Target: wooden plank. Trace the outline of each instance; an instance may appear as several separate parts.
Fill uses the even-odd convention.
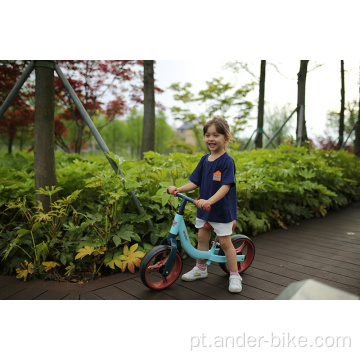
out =
[[[39,288],[39,287],[30,286],[26,288],[25,288],[19,292],[16,293],[7,298],[9,300],[32,300],[36,298],[46,292],[46,290],[44,289]]]
[[[88,292],[84,293],[81,293],[80,296],[80,300],[103,300],[103,298],[101,298],[101,297],[97,295],[92,292]]]
[[[269,234],[266,238],[267,241],[271,240],[276,242],[294,244],[301,244],[307,248],[316,250],[317,249],[322,248],[328,253],[333,253],[334,250],[343,252],[344,253],[354,253],[352,247],[342,243],[341,240],[338,240],[334,243],[322,240],[315,234],[311,237],[304,236],[299,232],[277,232]],[[260,244],[265,241],[262,239],[255,242]],[[356,255],[353,256],[356,258]]]
[[[48,290],[44,292],[35,298],[33,299],[36,300],[62,300],[60,299],[64,298],[64,292],[60,291],[62,290],[61,287],[58,291]],[[67,295],[66,293],[65,296]]]
[[[10,284],[17,283],[21,280],[14,278],[16,277],[0,275],[0,289],[5,286],[9,285]]]
[[[356,279],[358,278],[358,274],[354,270],[345,268],[346,263],[342,262],[336,261],[331,262],[331,259],[322,258],[318,257],[317,259],[309,259],[305,258],[305,254],[300,254],[295,251],[285,251],[288,249],[278,249],[277,248],[275,252],[273,247],[271,248],[263,248],[257,249],[257,253],[266,256],[274,258],[281,260],[286,260],[290,262],[308,267],[325,271]],[[340,266],[334,265],[334,263],[338,264],[345,265],[341,267]],[[328,262],[326,263],[326,259]]]
[[[23,290],[26,289],[26,285],[21,282],[17,283],[14,283],[0,289],[0,298],[1,300],[5,300],[12,296],[13,296]]]
[[[116,284],[116,283],[137,277],[138,275],[137,273],[133,274],[129,272],[125,272],[123,273],[119,273],[105,277],[96,280],[83,284],[82,289],[83,292],[88,292],[107,287],[107,286]]]
[[[328,257],[323,257],[318,254],[311,254],[303,252],[299,253],[299,251],[290,249],[286,247],[275,247],[269,243],[262,243],[261,246],[256,247],[257,251],[261,251],[261,249],[266,250],[273,252],[275,251],[283,254],[297,257],[301,256],[301,258],[305,260],[309,260],[313,262],[317,262],[320,264],[325,264],[331,266],[335,268],[339,268],[346,269],[355,273],[360,272],[360,265],[353,264],[342,261],[331,259]]]
[[[126,292],[121,290],[115,286],[113,285],[112,285],[93,291],[94,294],[105,300],[136,300],[136,297]]]
[[[80,291],[73,291],[71,292],[63,297],[63,298],[60,299],[63,300],[80,300]]]
[[[134,279],[130,279],[116,284],[114,286],[121,290],[130,294],[138,299],[147,300],[174,300],[175,298],[162,291],[153,291],[149,289],[145,286]]]
[[[286,239],[278,237],[274,238],[273,237],[267,240],[275,247],[285,247],[289,249],[297,250],[299,253],[305,252],[319,255],[320,256],[327,257],[344,261],[351,263],[360,265],[360,257],[355,254],[338,249],[336,250],[332,250],[325,247],[322,247],[316,244],[304,244],[300,238],[293,239],[291,240],[287,238]],[[254,242],[256,250],[258,248],[257,243],[258,242]]]
[[[251,275],[251,267],[246,272],[242,274],[243,282],[242,280],[243,285],[248,285],[255,288],[277,295],[282,291],[283,291],[286,285],[277,284],[277,283],[273,281],[269,281],[260,277],[255,277]],[[217,275],[224,283],[228,284],[229,275],[222,270],[218,264],[213,264],[208,267],[209,276],[213,275]]]
[[[305,244],[311,244],[309,245],[315,244],[319,246],[322,246],[328,249],[339,250],[347,251],[347,252],[359,254],[360,256],[360,244],[356,244],[348,243],[344,242],[342,238],[338,238],[334,237],[333,239],[325,238],[327,237],[322,237],[322,233],[314,231],[310,234],[312,235],[307,235],[302,232],[301,233],[295,232],[290,233],[280,232],[276,233],[276,239],[281,239],[294,241],[298,241]]]
[[[181,285],[190,289],[201,292],[206,295],[215,299],[220,300],[226,300],[230,299],[235,300],[234,296],[244,299],[262,299],[262,300],[275,298],[274,294],[255,287],[253,287],[251,283],[246,280],[245,274],[243,281],[243,291],[239,294],[233,294],[228,291],[228,285],[229,283],[227,274],[220,276],[213,273],[206,278],[192,282],[187,282],[183,281]],[[183,265],[184,272],[191,270],[193,266],[189,266],[186,264]]]
[[[304,266],[287,261],[286,259],[272,258],[263,255],[258,252],[256,256],[258,260],[271,264],[281,266],[285,268],[293,270],[307,275],[310,277],[314,277],[321,278],[332,281],[336,283],[347,285],[360,289],[360,279],[356,279],[350,278],[333,273],[329,273],[329,272]]]
[[[254,261],[252,267],[266,271],[272,274],[281,275],[285,277],[288,277],[290,281],[289,284],[293,282],[309,279],[313,279],[322,282],[326,283],[333,287],[347,291],[354,294],[358,292],[358,287],[349,286],[344,284],[339,284],[338,282],[334,282],[326,279],[319,278],[316,276],[310,276],[307,274],[289,269],[280,266],[262,262],[263,261]]]
[[[190,290],[189,289],[182,286],[181,285],[182,281],[183,280],[179,279],[177,281],[168,288],[160,291],[178,300],[212,300],[212,298],[194,291]],[[137,278],[133,280],[139,282],[142,286],[146,288],[146,286],[141,282],[140,278]],[[147,289],[150,291],[154,291],[156,290]]]

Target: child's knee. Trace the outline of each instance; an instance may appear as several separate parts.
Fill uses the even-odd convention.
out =
[[[207,230],[209,229],[200,228],[198,234],[198,242],[202,244],[208,244],[210,240],[211,236],[211,231]]]
[[[220,245],[224,250],[228,249],[233,248],[233,245],[231,240],[231,236],[230,235],[228,236],[219,236],[219,239]]]

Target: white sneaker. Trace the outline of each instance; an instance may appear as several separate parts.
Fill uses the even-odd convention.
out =
[[[228,290],[233,293],[240,293],[242,290],[242,279],[240,275],[230,275],[229,280],[229,286]]]
[[[182,280],[187,281],[192,281],[203,278],[206,278],[208,275],[207,269],[205,269],[205,271],[200,270],[196,265],[192,270],[182,275]]]

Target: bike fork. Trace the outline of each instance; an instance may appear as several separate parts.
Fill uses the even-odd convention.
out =
[[[168,259],[162,273],[163,276],[168,276],[172,268],[175,258],[177,252],[177,248],[176,235],[170,233],[169,235],[162,240],[160,244],[163,245],[170,243],[171,248],[170,252],[168,256]],[[161,259],[155,259],[156,262],[160,260]]]

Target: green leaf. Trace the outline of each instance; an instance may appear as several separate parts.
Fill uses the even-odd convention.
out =
[[[17,231],[18,237],[19,238],[20,238],[28,234],[30,234],[30,230],[22,229],[21,229]]]
[[[42,223],[37,222],[35,223],[34,224],[31,231],[34,232],[40,228],[44,226],[44,224]]]
[[[138,235],[133,231],[133,225],[127,224],[121,226],[120,230],[117,231],[116,234],[119,238],[127,241],[131,241],[133,239],[137,241],[141,240],[140,239]]]
[[[168,202],[171,196],[172,195],[170,195],[166,193],[165,192],[162,196],[162,206],[165,206]]]
[[[142,184],[136,181],[128,180],[125,183],[125,188],[128,190],[140,187],[142,186]]]
[[[299,175],[305,178],[305,179],[309,179],[314,177],[317,175],[311,170],[307,169],[303,169],[303,170],[299,172]]]
[[[122,242],[122,241],[121,237],[120,237],[116,235],[115,236],[114,235],[112,239],[114,242],[115,246],[119,246]]]
[[[48,254],[49,254],[49,250],[48,246],[44,241],[36,246],[36,251],[38,255],[38,257],[42,256],[43,261],[45,261]]]
[[[60,262],[64,265],[66,265],[67,261],[67,258],[65,254],[63,252],[60,256]]]

